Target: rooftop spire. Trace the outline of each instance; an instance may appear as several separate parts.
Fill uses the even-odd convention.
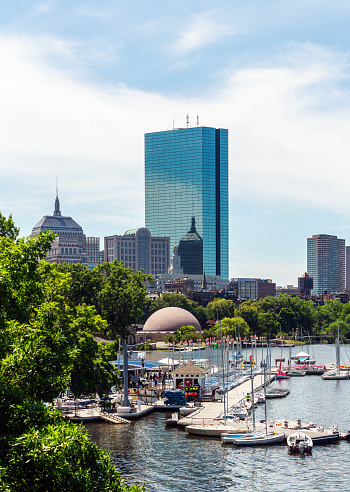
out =
[[[60,205],[59,199],[58,196],[58,184],[57,175],[56,177],[56,196],[55,203],[54,216],[61,216]]]

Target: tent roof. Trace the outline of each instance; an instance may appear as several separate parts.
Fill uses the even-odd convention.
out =
[[[302,351],[298,353],[293,355],[293,357],[309,357],[311,356],[307,353],[303,351]]]
[[[208,371],[194,364],[190,363],[186,364],[184,364],[179,367],[173,371],[172,372],[180,375],[187,374],[207,374]]]

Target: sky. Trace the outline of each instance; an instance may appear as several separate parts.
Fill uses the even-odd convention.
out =
[[[42,217],[53,214],[57,175],[62,215],[72,216],[83,228],[86,235],[104,237],[144,225],[144,133],[185,126],[187,113],[191,124],[195,127],[198,114],[200,125],[229,129],[230,277],[270,278],[278,285],[297,285],[297,280],[306,270],[306,239],[314,234],[332,234],[344,239],[350,246],[350,38],[349,34],[350,4],[349,0],[176,0],[127,0],[47,0],[0,0],[0,211],[6,216],[11,214],[25,237]]]

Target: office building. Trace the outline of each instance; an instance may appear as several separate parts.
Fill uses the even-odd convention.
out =
[[[237,294],[238,299],[243,300],[250,300],[248,299],[256,300],[261,299],[267,296],[276,296],[276,284],[270,279],[244,278],[234,278],[230,280],[230,286]]]
[[[300,296],[307,298],[309,298],[311,294],[311,292],[313,288],[313,278],[312,278],[305,272],[302,277],[298,277],[298,287],[300,291]]]
[[[100,238],[98,237],[86,237],[86,252],[88,257],[88,261],[87,266],[91,269],[104,262],[104,251],[100,251]]]
[[[350,291],[350,246],[346,246],[346,287],[345,289],[348,294]]]
[[[169,266],[169,237],[152,237],[149,230],[145,228],[127,230],[124,235],[117,235],[105,237],[104,242],[104,257],[106,262],[111,262],[114,260],[121,261],[126,267],[130,267],[135,271],[143,269],[145,273],[149,273],[153,275],[167,273]]]
[[[345,240],[332,235],[320,234],[307,238],[307,272],[309,276],[313,278],[313,288],[311,292],[312,295],[339,293],[344,291],[345,287]]]
[[[190,268],[191,246],[198,252],[194,273],[201,276],[204,272],[210,276],[219,276],[223,279],[229,279],[228,253],[229,249],[228,222],[228,130],[219,128],[199,127],[185,128],[145,134],[145,225],[154,237],[170,236],[170,244],[179,246],[179,253],[184,274],[191,274]],[[180,240],[185,247],[180,248]]]
[[[54,212],[52,216],[45,216],[36,224],[32,230],[31,236],[35,236],[42,232],[50,231],[56,234],[56,238],[52,244],[49,252],[45,260],[50,263],[82,263],[87,265],[88,260],[86,250],[86,237],[81,226],[70,217],[66,216],[62,216],[60,209],[60,204],[58,195],[56,195]]]

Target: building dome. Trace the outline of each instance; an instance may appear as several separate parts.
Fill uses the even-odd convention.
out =
[[[157,311],[150,316],[143,327],[143,331],[150,332],[165,332],[163,331],[172,332],[179,330],[182,326],[192,325],[197,331],[201,331],[201,327],[197,319],[189,312],[184,309],[176,307],[166,307],[168,308],[163,308]]]

